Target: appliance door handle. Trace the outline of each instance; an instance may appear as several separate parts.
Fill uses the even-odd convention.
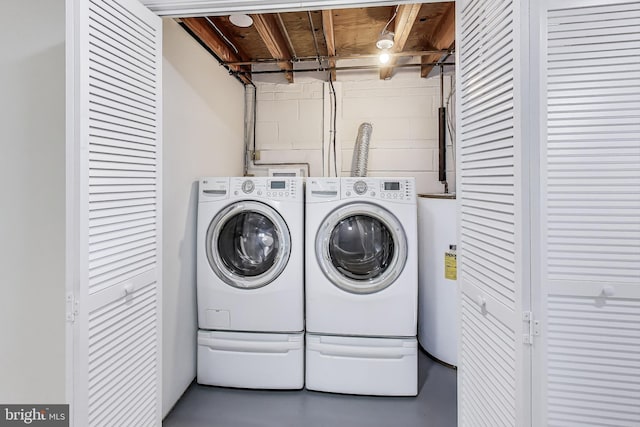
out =
[[[266,341],[262,342],[233,340],[216,338],[216,339],[199,338],[197,343],[216,351],[235,351],[242,352],[265,353],[287,353],[291,350],[299,349],[301,346],[299,342],[280,342]]]
[[[307,342],[307,347],[309,350],[316,351],[324,355],[332,356],[362,358],[379,359],[400,359],[404,357],[415,353],[415,349],[403,347],[371,347],[349,346],[321,343],[315,343]]]

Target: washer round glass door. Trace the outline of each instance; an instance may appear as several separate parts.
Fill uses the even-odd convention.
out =
[[[380,206],[367,203],[354,203],[338,208],[326,217],[316,236],[316,254],[317,260],[325,276],[335,285],[345,291],[361,294],[375,293],[388,287],[396,280],[403,270],[407,256],[407,245],[406,236],[401,224],[395,216]]]
[[[231,286],[244,289],[255,289],[269,284],[279,276],[287,265],[290,253],[291,243],[289,231],[285,221],[274,209],[262,203],[253,201],[242,201],[228,206],[219,212],[212,220],[208,228],[205,242],[207,256],[209,264],[218,277]]]

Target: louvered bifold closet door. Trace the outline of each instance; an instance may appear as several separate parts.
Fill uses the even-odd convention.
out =
[[[541,223],[540,268],[543,287],[542,305],[546,315],[542,334],[546,347],[539,361],[544,380],[539,425],[560,426],[640,426],[640,1],[573,1],[546,1],[537,23],[541,36],[540,56],[542,128],[541,147]]]
[[[526,195],[523,190],[527,177],[523,166],[523,99],[520,88],[525,80],[526,39],[521,36],[521,15],[526,8],[520,2],[508,0],[467,0],[457,2],[458,100],[459,109],[458,126],[459,132],[457,160],[458,170],[458,269],[460,331],[458,383],[458,417],[460,426],[526,426],[529,422],[530,352],[523,340],[523,314],[529,303],[528,262],[526,258],[527,235]]]
[[[74,130],[78,148],[76,185],[78,186],[79,265],[75,333],[76,345],[72,410],[74,426],[160,426],[160,375],[161,371],[160,320],[160,224],[161,60],[161,20],[134,0],[79,0],[71,2],[74,6],[75,121]]]

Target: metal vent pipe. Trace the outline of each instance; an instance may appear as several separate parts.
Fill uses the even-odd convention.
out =
[[[362,177],[366,176],[370,141],[372,130],[372,124],[365,122],[360,125],[359,128],[353,155],[351,176],[356,177]]]

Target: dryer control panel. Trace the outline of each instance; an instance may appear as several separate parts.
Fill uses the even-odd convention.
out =
[[[306,188],[307,202],[311,203],[316,202],[322,202],[339,200],[340,196],[340,178],[314,177],[308,179]]]
[[[358,177],[350,177],[348,178],[342,178],[341,187],[341,194],[342,198],[362,198],[383,200],[407,203],[416,203],[415,182],[415,178],[380,178]]]

